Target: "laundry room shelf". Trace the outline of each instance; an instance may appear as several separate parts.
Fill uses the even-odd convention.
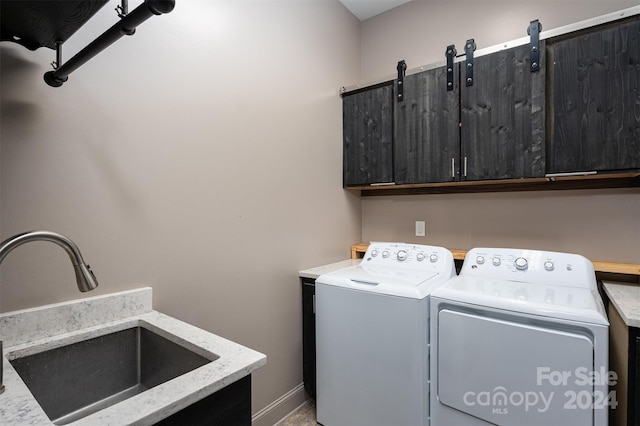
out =
[[[612,273],[630,275],[635,275],[640,276],[640,263],[635,263],[617,262],[609,261],[591,260],[594,266],[596,272]],[[351,246],[351,255],[352,259],[362,258],[369,244],[367,243],[359,243]],[[467,252],[466,250],[453,249],[449,249],[452,253],[455,260],[464,260]]]
[[[640,187],[640,173],[634,171],[627,173],[617,173],[573,176],[549,176],[537,178],[508,179],[496,180],[463,181],[397,185],[393,184],[374,186],[370,185],[345,187],[346,190],[359,191],[362,197],[372,196],[405,195],[464,193],[526,191],[597,189]]]

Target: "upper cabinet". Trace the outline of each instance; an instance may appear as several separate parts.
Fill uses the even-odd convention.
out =
[[[393,85],[391,81],[378,87],[370,88],[343,96],[343,178],[344,186],[357,185],[366,185],[393,182]]]
[[[459,140],[459,103],[458,78],[454,80],[454,90],[447,91],[447,68],[443,66],[404,77],[404,100],[396,103],[394,126],[395,141],[394,156],[396,184],[409,184],[431,182],[441,182],[457,180],[459,176],[460,145]]]
[[[634,19],[566,36],[549,42],[548,48],[549,62],[549,104],[553,109],[548,128],[549,149],[547,169],[549,173],[603,171],[634,169],[640,168],[640,19]]]
[[[545,116],[545,83],[544,50],[541,49],[540,71],[530,72],[529,44],[473,58],[474,73],[473,84],[469,86],[461,85],[461,132],[462,176],[463,180],[480,180],[542,177],[545,173],[545,143],[544,138]],[[461,63],[462,68],[466,68],[466,63]]]
[[[401,79],[343,93],[344,119],[344,186],[361,190],[372,196],[375,188],[379,194],[403,193],[465,191],[640,186],[640,6],[615,14],[540,34],[540,40],[525,38],[471,53],[467,43],[464,54],[458,55],[452,64],[424,67],[408,72]],[[402,85],[403,97],[394,97],[394,90]]]

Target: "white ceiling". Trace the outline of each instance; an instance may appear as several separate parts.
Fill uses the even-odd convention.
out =
[[[402,4],[409,2],[410,0],[339,0],[345,6],[361,21],[362,21],[391,9]]]

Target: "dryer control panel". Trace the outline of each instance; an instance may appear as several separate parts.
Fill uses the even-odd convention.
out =
[[[597,284],[593,264],[583,256],[576,254],[522,249],[500,248],[475,248],[467,252],[460,275],[534,283],[542,283],[562,286],[597,289]]]
[[[372,266],[384,268],[421,270],[428,271],[439,271],[448,272],[454,267],[452,254],[448,249],[441,247],[424,245],[401,243],[393,243],[371,242],[362,261],[362,265],[367,266]]]

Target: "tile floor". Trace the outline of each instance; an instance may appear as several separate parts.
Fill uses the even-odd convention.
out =
[[[316,417],[316,412],[315,401],[311,399],[304,404],[285,418],[276,424],[275,426],[317,426]]]

